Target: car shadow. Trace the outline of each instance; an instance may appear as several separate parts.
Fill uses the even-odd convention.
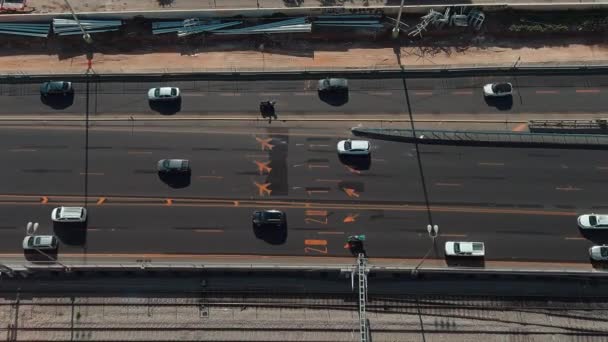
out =
[[[149,101],[150,108],[155,111],[163,115],[172,115],[177,113],[181,111],[181,107],[182,103],[181,98],[180,99],[171,101]]]
[[[24,257],[27,261],[35,263],[56,263],[58,256],[58,249],[52,250],[44,250],[40,251],[35,249],[31,250],[27,249],[29,250],[24,250]]]
[[[339,161],[344,165],[354,170],[361,171],[369,170],[371,167],[371,155],[365,156],[351,156],[339,155]]]
[[[496,108],[501,111],[505,111],[511,109],[513,105],[513,97],[514,96],[510,95],[509,96],[499,97],[484,97],[485,101],[488,106],[491,106]]]
[[[64,95],[46,96],[40,96],[41,102],[47,106],[59,110],[64,109],[69,107],[73,105],[74,101],[74,93],[63,96]]]
[[[446,264],[450,267],[466,267],[481,268],[485,267],[485,258],[481,257],[464,257],[460,256],[458,257],[454,257],[446,256],[445,258]]]
[[[172,188],[177,188],[175,189],[184,188],[190,186],[191,182],[191,173],[177,174],[158,172],[158,176],[161,181],[167,185]]]
[[[579,229],[581,236],[597,245],[601,245],[608,244],[608,231],[593,231],[586,229],[580,229],[579,227]]]
[[[254,224],[252,225],[255,237],[268,243],[272,245],[280,245],[285,243],[287,239],[287,235],[288,229],[287,223],[282,227],[278,228],[274,226],[264,226],[258,227]]]
[[[341,106],[346,104],[349,100],[349,93],[350,92],[347,91],[343,92],[318,92],[320,100],[332,106]]]
[[[62,243],[66,245],[77,246],[83,246],[86,244],[87,232],[87,222],[53,222],[53,230],[55,235]]]

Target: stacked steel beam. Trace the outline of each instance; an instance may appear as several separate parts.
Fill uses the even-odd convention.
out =
[[[38,37],[47,38],[50,30],[50,24],[43,24],[21,23],[0,23],[0,34],[19,35],[23,36]]]
[[[80,24],[87,33],[96,33],[113,31],[117,31],[122,25],[122,20],[80,20]],[[59,19],[55,18],[53,21],[53,32],[60,36],[82,34],[82,32],[78,24],[75,20],[67,19]]]

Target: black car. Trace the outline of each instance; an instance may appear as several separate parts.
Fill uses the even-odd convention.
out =
[[[65,96],[73,94],[72,82],[62,81],[51,81],[45,82],[40,86],[40,93],[42,97],[45,97],[53,95],[61,95]]]
[[[254,211],[252,217],[252,221],[253,225],[257,228],[269,226],[280,228],[284,227],[286,224],[286,215],[284,212],[277,210],[264,210],[262,211]]]

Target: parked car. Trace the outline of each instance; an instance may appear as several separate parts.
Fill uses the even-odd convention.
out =
[[[157,170],[159,173],[168,174],[170,173],[175,174],[182,174],[191,172],[189,160],[185,159],[162,159],[157,162]]]
[[[57,222],[86,222],[87,218],[87,212],[86,208],[82,207],[64,207],[60,207],[54,208],[51,214],[52,221]]]
[[[599,261],[608,261],[608,246],[604,245],[600,246],[592,246],[589,250],[589,255],[592,260]]]
[[[511,83],[507,82],[500,83],[492,83],[484,85],[483,90],[484,96],[489,97],[498,97],[511,96],[513,92],[513,87]]]
[[[43,250],[53,250],[57,249],[58,245],[56,237],[51,235],[33,235],[31,236],[26,236],[23,241],[22,246],[24,250],[34,250],[38,249]]]
[[[326,78],[318,81],[318,92],[322,93],[337,92],[348,92],[348,83],[347,79],[341,78]]]
[[[149,89],[148,93],[148,97],[149,101],[158,101],[175,100],[180,99],[180,92],[179,88],[175,87],[158,87]]]
[[[608,229],[608,214],[596,214],[592,213],[590,214],[584,214],[579,216],[577,220],[579,227],[583,229]]]
[[[485,247],[483,242],[475,242],[453,241],[449,241],[445,243],[445,256],[462,256],[483,257],[485,254]]]
[[[40,87],[40,93],[42,97],[44,97],[56,95],[60,95],[65,96],[73,94],[72,82],[62,81],[49,81],[43,83]]]
[[[371,146],[370,142],[365,140],[353,140],[347,139],[349,140],[343,140],[338,142],[337,146],[337,150],[339,155],[348,156],[369,156],[371,152],[370,150]]]
[[[286,224],[286,215],[283,211],[271,209],[271,210],[254,211],[252,217],[252,222],[255,227],[258,228],[269,226],[279,228],[283,228]]]

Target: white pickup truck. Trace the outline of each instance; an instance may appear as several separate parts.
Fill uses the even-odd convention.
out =
[[[485,255],[485,247],[483,242],[475,242],[453,241],[449,241],[445,243],[445,252],[446,256],[459,256],[482,257]]]

